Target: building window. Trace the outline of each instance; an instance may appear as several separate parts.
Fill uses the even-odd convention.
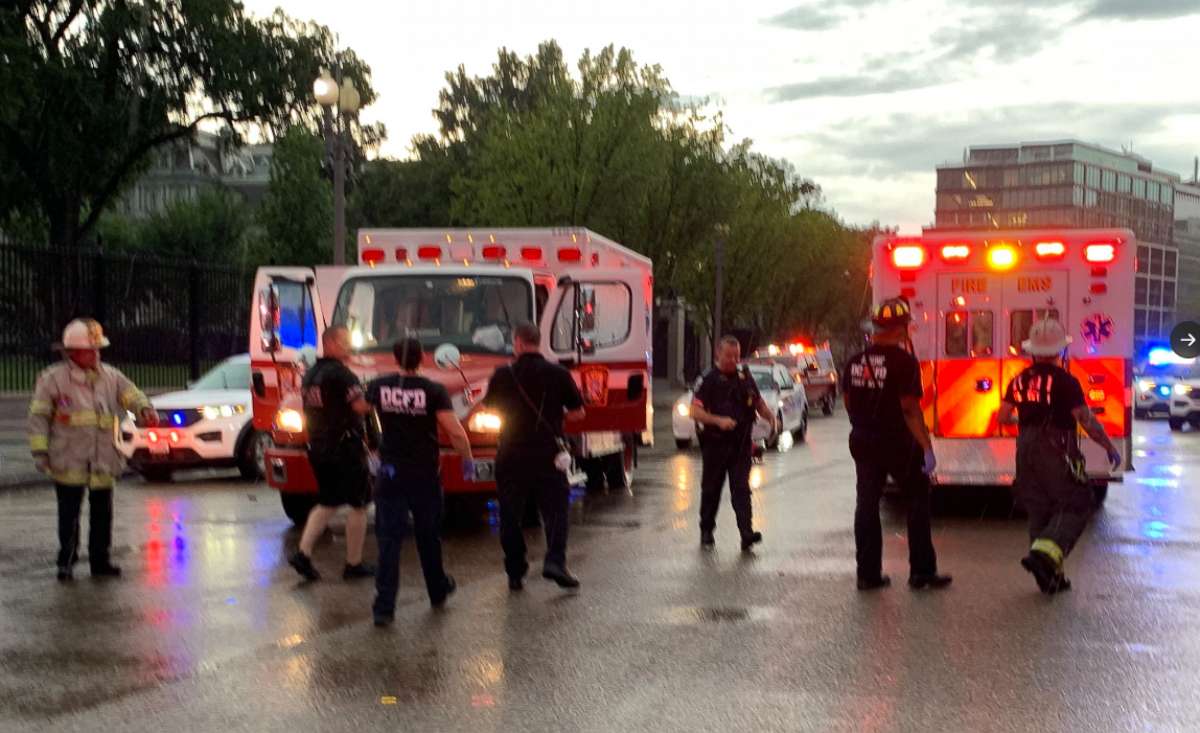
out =
[[[1146,199],[1147,182],[1144,179],[1136,178],[1133,181],[1133,192],[1135,197],[1141,199]]]
[[[1164,276],[1168,278],[1175,278],[1177,274],[1177,252],[1173,250],[1166,250],[1164,253]]]
[[[1149,201],[1156,202],[1159,200],[1160,192],[1160,184],[1157,182],[1151,181],[1147,183],[1147,189],[1145,198]]]
[[[1146,311],[1142,308],[1136,308],[1134,315],[1134,331],[1136,336],[1145,336],[1146,332]]]
[[[1087,185],[1091,188],[1100,188],[1100,183],[1101,173],[1100,169],[1093,166],[1087,166],[1086,181]]]
[[[1104,170],[1102,173],[1102,190],[1109,192],[1114,192],[1116,189],[1116,174],[1114,171]]]
[[[1149,299],[1147,304],[1152,307],[1158,307],[1161,305],[1162,293],[1162,281],[1157,279],[1151,279],[1149,282]]]
[[[1163,283],[1162,298],[1162,306],[1166,309],[1173,310],[1175,306],[1176,294],[1176,283],[1173,281],[1166,281]]]
[[[1135,304],[1140,305],[1146,305],[1147,289],[1147,278],[1139,276],[1135,280]]]
[[[1122,174],[1118,177],[1117,184],[1117,189],[1119,193],[1130,194],[1132,187],[1132,178],[1128,175]]]
[[[1163,273],[1163,250],[1158,248],[1152,248],[1151,254],[1149,274],[1153,276],[1161,276]]]

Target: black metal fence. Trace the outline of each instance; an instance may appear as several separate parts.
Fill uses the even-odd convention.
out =
[[[72,250],[0,244],[0,392],[31,391],[38,372],[58,357],[50,346],[60,340],[63,327],[74,317],[92,317],[100,322],[112,344],[102,356],[143,387],[180,387],[223,358],[247,350],[252,271],[221,264],[164,260],[142,255],[108,254],[89,249]]]

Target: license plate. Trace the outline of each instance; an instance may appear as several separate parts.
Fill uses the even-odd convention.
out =
[[[495,480],[495,469],[494,462],[489,460],[474,460],[474,480],[477,482],[489,482]]]

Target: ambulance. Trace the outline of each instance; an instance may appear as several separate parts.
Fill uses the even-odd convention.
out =
[[[465,478],[447,437],[440,434],[442,483],[447,497],[475,509],[494,492],[496,440],[506,417],[486,409],[481,400],[493,371],[512,361],[512,331],[520,320],[539,324],[544,357],[570,369],[585,399],[586,419],[565,425],[576,458],[575,476],[593,486],[628,487],[639,446],[651,442],[651,370],[653,283],[651,260],[588,229],[465,230],[367,229],[358,232],[358,264],[350,267],[263,267],[256,274],[250,332],[253,427],[272,436],[264,455],[266,481],[280,491],[285,514],[301,525],[316,497],[316,481],[306,456],[306,435],[299,389],[304,372],[321,353],[321,332],[330,325],[347,326],[354,349],[349,366],[363,382],[397,370],[391,347],[402,335],[419,338],[426,350],[423,374],[445,386],[473,445],[474,475]]]
[[[1074,339],[1068,350],[1067,367],[1080,381],[1088,404],[1126,461],[1122,469],[1111,473],[1103,451],[1090,440],[1082,440],[1090,477],[1099,496],[1129,468],[1132,456],[1135,238],[1125,229],[1079,230],[965,231],[927,231],[922,237],[878,236],[873,243],[873,302],[902,295],[913,309],[912,350],[921,363],[924,419],[931,428],[938,466],[934,481],[949,485],[1012,485],[1015,471],[1015,426],[999,426],[997,414],[1006,385],[1031,362],[1021,348],[1033,323],[1049,315],[1060,320]]]

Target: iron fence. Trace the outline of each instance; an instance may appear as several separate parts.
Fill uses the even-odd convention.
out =
[[[66,323],[76,317],[92,317],[102,323],[111,344],[102,357],[143,387],[180,387],[223,358],[247,350],[250,300],[253,272],[221,264],[159,259],[139,254],[111,254],[92,249],[60,249],[0,243],[0,379],[0,392],[29,392],[39,371],[58,357],[52,349]]]

